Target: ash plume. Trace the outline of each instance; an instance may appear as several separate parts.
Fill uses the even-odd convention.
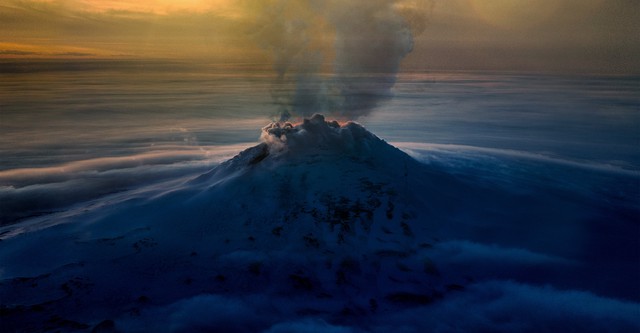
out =
[[[431,5],[430,0],[357,0],[348,2],[335,0],[324,1],[308,0],[274,0],[263,2],[250,2],[257,13],[252,19],[252,35],[261,46],[272,54],[273,64],[276,75],[272,92],[274,102],[278,107],[276,119],[283,122],[292,117],[308,117],[316,113],[323,113],[337,118],[349,120],[368,115],[381,101],[392,97],[391,90],[396,81],[401,62],[413,49],[414,35],[423,31]]]

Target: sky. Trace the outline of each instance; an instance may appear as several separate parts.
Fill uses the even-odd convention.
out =
[[[322,66],[329,66],[336,55],[336,12],[347,16],[372,8],[385,8],[401,17],[411,28],[413,39],[412,51],[402,59],[401,70],[523,70],[528,71],[633,74],[640,72],[640,1],[627,0],[324,0],[19,0],[1,0],[0,8],[0,59],[39,59],[44,58],[77,59],[174,59],[229,63],[268,63],[278,56],[276,48],[291,47],[303,43],[321,53]],[[367,41],[382,37],[364,27],[348,26],[355,34],[352,38]],[[284,19],[285,25],[276,24]]]

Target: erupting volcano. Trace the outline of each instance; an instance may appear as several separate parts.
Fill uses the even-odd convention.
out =
[[[45,332],[403,333],[444,332],[640,332],[640,154],[639,71],[640,1],[562,0],[492,1],[480,0],[239,0],[176,1],[170,0],[5,0],[1,5],[0,75],[0,333]]]
[[[275,123],[263,128],[262,142],[188,182],[173,186],[119,194],[6,231],[1,244],[2,280],[0,288],[3,304],[1,315],[4,330],[123,331],[325,332],[387,331],[391,326],[415,330],[474,330],[483,325],[510,331],[515,325],[551,331],[563,328],[568,321],[580,331],[621,330],[639,328],[635,305],[570,289],[589,290],[616,296],[616,289],[602,288],[597,277],[585,280],[584,276],[597,273],[579,262],[599,243],[634,242],[628,237],[598,235],[578,253],[567,252],[557,245],[574,240],[570,234],[547,238],[544,224],[597,227],[606,221],[584,220],[585,209],[591,209],[591,215],[605,213],[605,207],[592,207],[557,215],[557,208],[576,203],[561,190],[549,191],[544,196],[524,194],[507,188],[487,187],[479,177],[455,175],[439,167],[422,164],[352,121],[342,125],[317,114],[297,125]],[[472,306],[477,316],[459,320],[452,310],[464,306]],[[596,266],[601,273],[616,269],[618,263],[597,260]],[[633,277],[617,279],[620,289],[637,288]],[[536,306],[536,315],[524,309]],[[523,240],[514,247],[513,237]]]

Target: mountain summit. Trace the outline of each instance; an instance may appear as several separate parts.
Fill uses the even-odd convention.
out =
[[[344,252],[347,244],[354,247],[348,251],[352,254],[370,251],[372,246],[379,250],[403,251],[414,246],[415,232],[432,228],[423,222],[425,208],[443,204],[444,192],[437,189],[456,183],[452,177],[428,169],[405,153],[382,140],[357,123],[350,122],[342,125],[334,121],[329,122],[317,114],[297,126],[275,123],[263,128],[262,143],[243,152],[193,181],[191,185],[204,188],[194,197],[216,201],[216,207],[210,207],[206,221],[231,212],[236,219],[240,211],[246,220],[244,225],[255,229],[257,235],[277,235],[279,239],[288,239],[282,244],[267,237],[261,246],[274,248],[293,247],[306,249],[310,243],[327,251]]]
[[[376,168],[380,171],[386,169],[391,170],[400,169],[408,163],[418,163],[405,153],[385,142],[357,123],[351,122],[341,125],[336,121],[327,122],[322,115],[317,114],[295,126],[289,123],[272,123],[262,129],[261,144],[246,150],[214,170],[200,178],[205,179],[221,172],[229,172],[258,165],[264,166],[268,165],[273,168],[300,163],[311,164],[317,162],[326,162],[340,160],[346,160]],[[331,168],[324,171],[330,172]]]

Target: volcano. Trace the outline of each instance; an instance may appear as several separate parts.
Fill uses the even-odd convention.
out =
[[[354,122],[340,124],[317,114],[298,125],[275,123],[263,128],[262,142],[186,183],[120,193],[67,211],[17,225],[5,231],[0,247],[0,319],[5,332],[46,331],[142,332],[151,331],[192,332],[378,332],[396,329],[403,331],[557,331],[571,327],[579,331],[639,330],[636,276],[608,276],[615,287],[601,285],[606,273],[631,267],[638,256],[627,251],[637,244],[623,227],[604,235],[593,231],[607,221],[606,209],[585,204],[584,198],[569,196],[565,190],[546,191],[543,196],[524,187],[514,191],[482,183],[480,174],[456,174],[419,162]],[[550,233],[553,228],[591,230],[574,248],[561,245],[576,241],[574,233]],[[593,256],[598,245],[620,243],[605,255]],[[623,254],[616,262],[608,260],[613,255]]]

